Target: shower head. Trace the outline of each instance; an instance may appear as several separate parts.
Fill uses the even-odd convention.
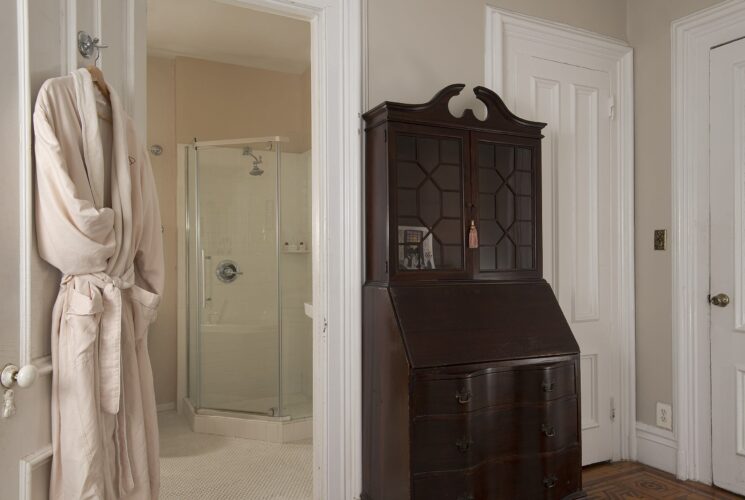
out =
[[[249,156],[253,158],[253,166],[249,173],[249,175],[255,176],[259,176],[263,174],[264,170],[259,167],[263,160],[260,155],[258,158],[253,154],[251,147],[246,146],[243,150],[243,156]]]
[[[249,175],[254,176],[259,176],[263,174],[264,170],[260,168],[259,168],[257,163],[254,163],[254,165],[251,170],[250,169]]]

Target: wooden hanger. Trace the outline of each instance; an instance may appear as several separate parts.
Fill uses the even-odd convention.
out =
[[[89,65],[87,68],[91,76],[93,81],[99,89],[106,99],[110,99],[110,95],[108,89],[103,73],[100,68],[94,65]]]
[[[94,65],[91,65],[86,68],[89,72],[95,85],[96,85],[101,92],[104,97],[108,100],[110,105],[110,94],[101,69]],[[99,118],[110,123],[114,123],[110,117],[104,116],[98,113]]]

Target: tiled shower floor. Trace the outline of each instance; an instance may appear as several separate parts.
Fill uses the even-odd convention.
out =
[[[161,500],[168,500],[300,500],[310,499],[312,495],[312,445],[310,441],[282,444],[190,432],[186,419],[174,412],[159,413],[161,458]]]

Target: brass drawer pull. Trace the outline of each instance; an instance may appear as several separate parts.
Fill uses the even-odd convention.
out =
[[[458,439],[455,444],[459,451],[464,452],[465,452],[474,444],[473,440],[467,437],[463,437],[463,438]]]
[[[554,426],[550,426],[547,424],[543,424],[541,428],[542,431],[546,437],[553,437],[556,435]]]
[[[552,475],[545,478],[544,477],[543,483],[545,488],[550,489],[556,486],[558,482],[558,480],[556,476]]]
[[[543,391],[546,393],[552,392],[554,389],[555,384],[553,380],[549,381],[547,381],[543,382],[542,387]]]
[[[471,392],[464,388],[456,392],[456,397],[457,401],[461,404],[466,404],[470,402],[471,400]]]

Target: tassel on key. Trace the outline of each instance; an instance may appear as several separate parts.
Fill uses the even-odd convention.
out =
[[[478,233],[475,224],[474,220],[471,221],[468,240],[470,249],[475,249],[479,247],[478,238]]]

